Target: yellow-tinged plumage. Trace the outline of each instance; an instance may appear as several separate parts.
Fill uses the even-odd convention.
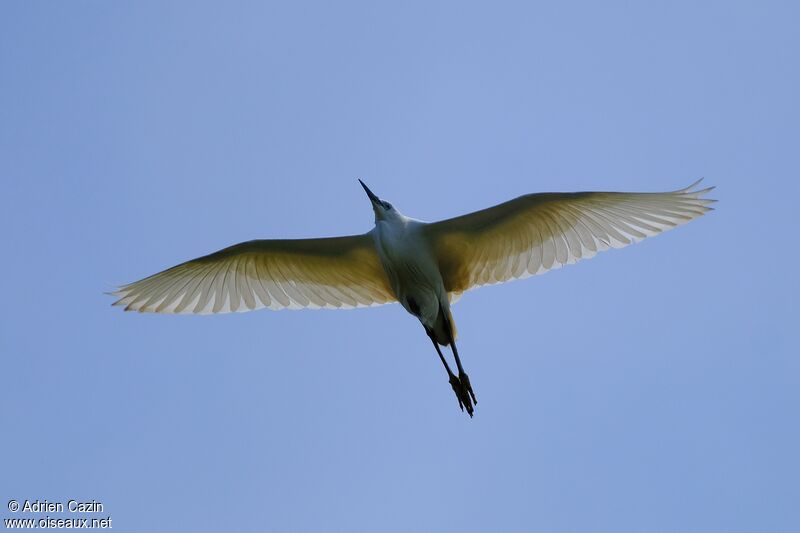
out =
[[[332,238],[291,240],[255,240],[235,245],[212,254],[189,261],[144,279],[122,287],[114,293],[120,299],[114,304],[142,312],[203,314],[254,310],[266,307],[273,309],[293,308],[347,308],[377,305],[395,301],[369,235]]]
[[[714,187],[692,191],[698,182],[687,188],[667,193],[628,193],[606,192],[548,193],[526,195],[484,210],[427,225],[423,230],[437,258],[446,290],[456,295],[475,287],[527,277],[595,256],[598,251],[623,247],[690,221],[711,209],[707,206],[714,201],[702,197]]]

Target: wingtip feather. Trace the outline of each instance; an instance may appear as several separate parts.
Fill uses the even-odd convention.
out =
[[[701,183],[704,179],[704,177],[701,177],[687,187],[680,189],[674,192],[682,193],[685,193],[690,192]]]

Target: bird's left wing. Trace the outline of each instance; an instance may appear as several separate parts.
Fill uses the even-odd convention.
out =
[[[385,304],[395,300],[369,234],[364,235],[315,239],[285,240],[257,240],[241,243],[179,265],[139,281],[123,286],[113,293],[120,298],[113,304],[141,312],[204,314],[253,310],[265,307],[273,309],[294,308],[347,308]]]
[[[605,192],[549,193],[527,195],[484,210],[427,225],[424,230],[430,246],[437,259],[446,289],[452,297],[474,287],[528,277],[593,256],[599,251],[622,247],[683,224],[705,213],[711,200],[702,197],[713,188],[694,190],[696,183],[684,189],[662,193],[627,193]]]

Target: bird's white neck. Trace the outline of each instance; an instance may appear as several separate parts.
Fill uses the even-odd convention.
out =
[[[377,212],[375,218],[376,228],[381,223],[386,224],[392,227],[401,228],[407,226],[411,222],[415,220],[407,217],[395,210],[389,211]]]

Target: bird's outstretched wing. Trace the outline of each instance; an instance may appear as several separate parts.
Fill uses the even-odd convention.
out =
[[[113,304],[141,312],[204,314],[253,310],[265,307],[273,309],[292,308],[348,308],[382,304],[395,301],[386,276],[380,264],[371,236],[367,235],[295,240],[257,240],[241,243],[179,265],[139,281],[123,286],[113,293],[120,298]]]
[[[606,192],[550,193],[527,195],[484,210],[427,225],[424,230],[440,266],[446,290],[454,295],[479,286],[532,276],[593,256],[599,251],[623,247],[690,221],[711,209],[706,206],[714,201],[702,197],[714,188],[696,189],[699,181],[685,189],[662,193],[628,193]]]

